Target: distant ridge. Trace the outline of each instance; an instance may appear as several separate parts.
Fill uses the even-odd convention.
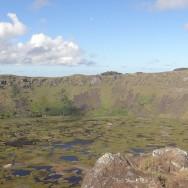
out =
[[[88,115],[101,116],[122,115],[120,116],[135,115],[141,117],[151,116],[156,117],[163,117],[184,118],[188,118],[188,71],[183,71],[156,73],[147,73],[123,74],[112,71],[98,75],[77,75],[62,77],[58,77],[54,78],[50,77],[37,77],[15,76],[4,75],[0,76],[0,117],[3,118],[15,116],[26,116],[67,115]],[[188,70],[188,69],[183,68],[183,70]]]
[[[172,71],[188,71],[188,68],[177,68]]]

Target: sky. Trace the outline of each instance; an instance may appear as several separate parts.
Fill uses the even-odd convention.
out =
[[[107,71],[116,71],[124,73],[141,72],[155,72],[170,71],[179,67],[188,67],[188,0],[26,0],[0,0],[0,74],[8,74],[32,76],[62,76],[76,74],[96,74]]]

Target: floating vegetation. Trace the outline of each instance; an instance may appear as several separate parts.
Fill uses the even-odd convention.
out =
[[[31,145],[36,145],[38,141],[38,139],[36,139],[30,140],[24,137],[22,138],[17,138],[19,139],[9,141],[5,143],[5,145],[15,147],[21,147]]]
[[[76,146],[80,146],[78,145],[83,146],[88,145],[93,143],[95,141],[91,140],[88,140],[76,139],[74,140],[69,142],[63,143],[57,143],[59,142],[53,143],[53,147],[55,148],[59,148],[70,149]]]
[[[0,167],[0,179],[1,187],[28,187],[26,186],[35,187],[46,188],[53,185],[57,188],[64,187],[64,188],[75,187],[80,187],[85,170],[93,166],[97,158],[103,154],[108,152],[115,153],[119,152],[124,153],[130,152],[134,154],[138,154],[148,152],[154,149],[166,146],[177,146],[188,151],[187,133],[188,129],[188,122],[184,120],[154,119],[113,117],[87,118],[78,119],[55,117],[46,117],[44,118],[39,118],[5,119],[0,121]]]

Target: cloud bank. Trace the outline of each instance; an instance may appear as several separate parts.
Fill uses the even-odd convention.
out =
[[[175,10],[188,8],[188,0],[155,0],[154,4],[152,6],[153,9],[158,10],[163,10],[161,11],[170,10]]]
[[[33,34],[29,40],[24,43],[20,42],[16,43],[11,41],[11,39],[21,35],[25,34],[26,30],[26,26],[20,22],[15,14],[9,13],[8,15],[11,19],[13,23],[8,23],[0,22],[0,64],[12,64],[23,65],[27,64],[46,65],[66,65],[71,66],[83,64],[90,64],[91,62],[85,58],[85,54],[77,44],[71,41],[64,40],[62,36],[58,36],[53,38],[42,33],[37,34]]]

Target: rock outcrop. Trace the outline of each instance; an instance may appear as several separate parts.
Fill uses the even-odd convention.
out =
[[[82,188],[161,188],[165,187],[170,188],[179,188],[177,187],[188,188],[188,154],[184,151],[177,148],[167,147],[169,148],[164,148],[155,150],[151,153],[146,154],[138,156],[128,155],[130,156],[124,156],[120,154],[114,154],[108,153],[104,155],[98,159],[95,165],[92,169],[88,171],[83,181]]]

